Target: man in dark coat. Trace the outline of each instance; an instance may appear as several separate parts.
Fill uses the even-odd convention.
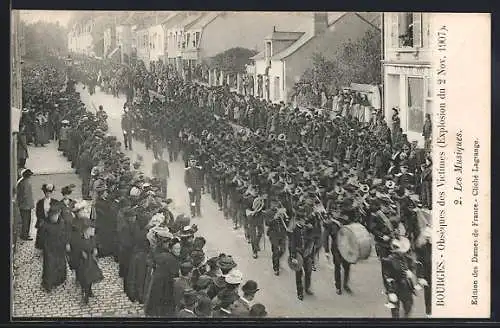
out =
[[[280,260],[285,252],[287,236],[285,222],[287,219],[286,209],[280,206],[280,207],[277,206],[272,208],[269,212],[268,210],[266,223],[268,227],[267,234],[269,238],[271,245],[272,257],[272,261],[273,271],[277,277],[280,273]]]
[[[175,304],[176,311],[179,312],[182,308],[181,304],[183,297],[185,291],[190,288],[190,275],[194,266],[189,262],[185,262],[180,265],[180,277],[174,278],[173,291],[173,296]]]
[[[22,125],[18,134],[17,139],[17,158],[18,168],[25,168],[25,164],[28,157],[28,148],[27,143],[26,126]]]
[[[296,282],[297,296],[299,300],[303,300],[304,296],[304,289],[307,295],[314,295],[310,288],[311,286],[312,266],[314,258],[313,250],[314,246],[314,240],[312,232],[312,225],[309,223],[305,223],[304,221],[298,222],[291,232],[289,234],[289,252],[292,263],[297,264],[297,255],[301,255],[303,262],[303,267],[296,271]]]
[[[338,295],[342,294],[342,290],[344,290],[348,293],[352,293],[349,285],[350,263],[343,259],[337,245],[337,233],[344,224],[349,224],[349,218],[346,213],[351,205],[346,203],[342,204],[343,212],[339,217],[329,217],[328,221],[324,223],[323,242],[323,246],[326,254],[331,253],[333,258],[335,286]],[[341,273],[343,267],[344,275],[343,280],[341,280]]]
[[[23,169],[21,172],[21,177],[18,181],[16,187],[16,202],[20,212],[21,220],[21,234],[20,238],[23,240],[34,240],[29,234],[31,225],[31,211],[34,207],[34,201],[31,181],[31,177],[34,173],[29,169]]]
[[[132,131],[133,127],[132,118],[127,108],[124,107],[124,113],[122,114],[121,123],[121,127],[123,132],[125,149],[131,148],[129,149],[132,150]]]
[[[163,198],[167,198],[167,182],[170,175],[168,162],[165,160],[161,158],[157,159],[154,159],[152,166],[152,176],[159,179],[161,188],[161,193],[163,194]]]

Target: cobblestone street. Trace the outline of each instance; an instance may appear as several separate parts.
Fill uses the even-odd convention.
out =
[[[100,283],[94,285],[93,290],[95,295],[85,307],[81,305],[81,290],[76,284],[74,273],[68,269],[66,282],[48,294],[41,288],[42,262],[41,254],[35,247],[35,241],[26,241],[18,240],[14,257],[14,274],[15,280],[13,288],[13,317],[124,317],[129,316],[138,317],[142,316],[142,305],[130,302],[123,291],[123,281],[118,275],[118,264],[111,258],[99,259],[99,265],[103,272],[104,278]],[[77,186],[71,195],[73,199],[81,198],[81,182],[76,174],[52,174],[48,175],[34,175],[32,179],[35,201],[43,197],[41,187],[43,183],[53,183],[56,187],[55,198],[61,198],[60,191],[62,187],[72,183]],[[31,237],[36,237],[35,220],[35,215],[33,210],[32,217]]]

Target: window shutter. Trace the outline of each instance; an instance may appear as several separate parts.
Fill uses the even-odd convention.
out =
[[[422,47],[422,14],[420,13],[413,13],[413,32],[414,48],[418,48]]]
[[[398,23],[399,13],[394,13],[390,14],[390,47],[393,48],[399,48],[399,40]]]

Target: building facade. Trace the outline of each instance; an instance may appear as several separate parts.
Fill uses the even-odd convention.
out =
[[[164,28],[167,36],[167,58],[168,64],[172,65],[178,72],[183,77],[185,72],[184,67],[183,52],[187,47],[190,42],[187,31],[189,30],[190,26],[203,17],[202,13],[181,13],[164,24]]]
[[[422,131],[426,114],[432,113],[432,104],[430,80],[431,76],[431,54],[429,37],[430,33],[430,14],[407,12],[400,12],[396,13],[383,13],[383,56],[384,110],[386,119],[390,124],[393,113],[393,108],[398,108],[402,131],[407,134],[408,140],[416,140],[422,147],[424,142]]]
[[[135,43],[136,55],[138,60],[142,60],[147,68],[149,68],[150,50],[149,27],[139,27],[134,31],[135,37]]]
[[[106,57],[110,56],[112,52],[116,51],[117,46],[116,39],[116,26],[113,25],[108,27],[104,30],[104,41],[103,39],[104,45],[104,57]]]
[[[128,63],[132,54],[132,45],[133,43],[132,30],[130,25],[117,25],[116,28],[116,44],[120,51],[121,61],[123,63]]]
[[[166,49],[165,48],[165,41],[166,41],[164,28],[163,28],[161,23],[151,25],[148,30],[149,36],[149,48],[150,46],[149,52],[150,58],[149,56],[149,61],[156,61],[160,60],[164,62],[165,60]]]
[[[94,53],[93,48],[93,41],[92,30],[95,25],[94,19],[90,19],[74,25],[68,33],[68,49],[70,53],[85,55],[89,56]]]

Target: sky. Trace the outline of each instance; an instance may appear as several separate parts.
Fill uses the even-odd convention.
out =
[[[71,11],[39,10],[21,10],[20,15],[21,20],[27,23],[34,23],[38,21],[44,21],[53,22],[58,21],[60,25],[61,25],[66,27],[72,14]]]

